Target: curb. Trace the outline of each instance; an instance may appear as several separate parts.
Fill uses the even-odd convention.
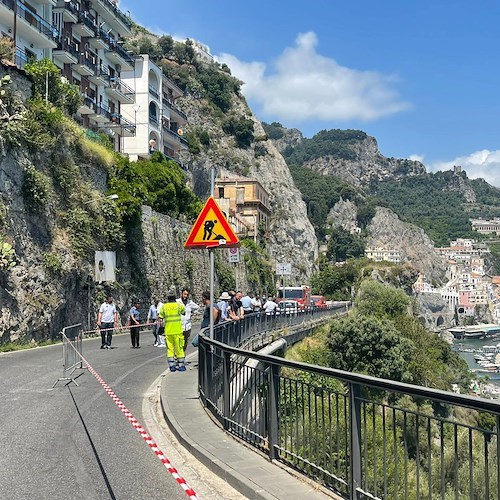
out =
[[[206,466],[210,470],[247,498],[258,500],[274,500],[277,498],[272,495],[228,465],[222,462],[208,451],[196,443],[184,432],[171,411],[167,400],[163,397],[164,389],[164,384],[167,377],[162,378],[160,397],[161,409],[166,422],[169,428],[181,444],[184,447],[198,460]]]

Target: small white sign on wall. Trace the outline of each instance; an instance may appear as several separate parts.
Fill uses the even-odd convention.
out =
[[[112,251],[95,251],[95,282],[112,282],[116,281],[116,276],[115,272],[116,268],[116,253]]]

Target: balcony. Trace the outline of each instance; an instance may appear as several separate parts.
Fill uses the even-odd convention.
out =
[[[158,116],[151,114],[149,116],[149,123],[155,126],[155,127],[159,127],[159,121]]]
[[[109,72],[105,67],[101,67],[96,69],[96,72],[92,75],[88,77],[89,80],[96,85],[102,87],[109,85],[109,81],[110,77]]]
[[[91,56],[86,52],[84,53],[80,53],[78,58],[78,62],[73,65],[73,69],[83,76],[88,76],[86,77],[93,76],[96,72],[95,57]]]
[[[74,34],[75,33],[82,37],[95,37],[98,30],[95,18],[87,12],[80,12],[78,16],[78,23],[74,25],[72,29]]]
[[[176,106],[174,104],[164,97],[163,97],[162,101],[163,105],[170,109],[173,112],[179,117],[186,122],[187,122],[188,119],[187,114],[182,111]]]
[[[7,26],[11,26],[14,7],[17,6],[17,15],[19,19],[17,26],[17,37],[25,39],[37,47],[42,48],[55,48],[59,37],[59,33],[57,29],[26,5],[18,0],[15,5],[14,0],[0,0],[0,24]]]
[[[94,0],[92,3],[93,8],[98,12],[102,19],[108,25],[115,31],[122,34],[124,36],[128,36],[132,35],[132,20],[126,15],[118,9],[116,1],[110,0]]]
[[[153,96],[154,97],[159,100],[160,98],[159,92],[158,89],[151,85],[149,85],[149,94]]]
[[[52,9],[54,13],[62,13],[64,22],[74,23],[78,23],[79,8],[77,4],[72,1],[66,2],[67,1],[62,2],[60,1],[58,5]]]
[[[111,122],[106,124],[109,128],[119,128],[121,132],[121,135],[127,137],[131,137],[135,136],[136,132],[136,128],[135,124],[124,118],[121,114],[117,113],[111,113]]]
[[[89,115],[94,113],[95,111],[95,102],[92,98],[88,96],[84,96],[84,100],[83,103],[78,110],[81,115]]]
[[[109,107],[106,106],[102,104],[98,104],[100,105],[96,105],[95,109],[92,115],[91,116],[92,120],[93,120],[99,124],[102,124],[107,123],[112,119],[112,115]]]
[[[18,47],[16,47],[15,62],[16,66],[22,70],[25,66],[29,61],[29,60],[26,54],[23,50]]]
[[[97,35],[89,40],[90,45],[96,49],[109,49],[110,41],[111,39],[107,33],[101,28],[99,28]]]
[[[79,57],[79,53],[76,44],[72,43],[71,41],[66,39],[59,42],[57,46],[53,51],[53,57],[63,63],[70,64],[74,64],[78,63]]]
[[[123,82],[120,78],[116,77],[109,77],[109,86],[106,86],[105,90],[108,95],[109,96],[124,104],[133,104],[135,101],[135,91],[130,87]]]
[[[172,146],[175,151],[181,148],[187,148],[188,143],[185,139],[181,137],[178,133],[170,129],[167,124],[164,123],[162,127],[164,132],[163,137],[164,141]]]
[[[110,39],[110,50],[106,50],[106,55],[110,61],[121,66],[122,71],[130,71],[134,69],[135,62],[134,57],[127,52],[120,44],[114,40]]]

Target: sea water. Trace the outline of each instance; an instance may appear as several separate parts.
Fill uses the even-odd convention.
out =
[[[470,349],[477,350],[481,349],[485,346],[495,346],[500,343],[500,335],[493,336],[489,336],[485,339],[472,339],[468,338],[462,339],[454,339],[453,344],[456,348],[460,347],[464,349]],[[464,352],[462,351],[458,353],[467,363],[471,370],[476,370],[481,369],[481,366],[475,361],[474,356],[478,353],[474,352]],[[500,385],[500,373],[496,373],[475,373],[476,376],[483,378],[488,377],[491,382]],[[496,361],[494,356],[492,362]]]

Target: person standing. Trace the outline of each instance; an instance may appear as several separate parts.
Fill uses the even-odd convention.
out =
[[[265,304],[264,309],[265,315],[270,316],[275,315],[278,308],[278,306],[274,298],[273,297],[269,297]]]
[[[147,317],[147,322],[148,324],[152,324],[152,332],[154,336],[155,339],[154,346],[158,346],[158,332],[157,334],[158,328],[158,314],[156,305],[157,301],[153,299],[150,306]]]
[[[205,306],[202,321],[200,327],[200,331],[210,326],[210,305],[211,301],[210,292],[204,291],[202,295],[203,302]],[[213,314],[214,325],[218,324],[220,317],[220,311],[217,305],[214,303]]]
[[[260,301],[259,295],[256,295],[252,301],[252,304],[253,312],[257,313],[260,312],[263,305],[261,299]]]
[[[242,306],[244,315],[247,315],[252,313],[253,311],[253,307],[252,302],[253,300],[251,296],[247,293],[245,296],[240,299]]]
[[[163,322],[164,327],[164,331],[167,347],[167,357],[169,368],[171,372],[177,371],[186,371],[185,363],[184,342],[183,330],[181,316],[186,313],[185,305],[177,303],[175,290],[168,293],[167,301],[162,307],[159,315]]]
[[[229,302],[231,298],[228,292],[223,292],[219,298],[219,300],[216,304],[216,307],[219,309],[220,313],[220,318],[219,323],[230,321],[229,314]]]
[[[118,319],[116,306],[113,301],[113,297],[109,295],[106,301],[101,304],[98,314],[97,324],[99,325],[102,340],[101,349],[110,349],[111,347],[112,338],[114,327]]]
[[[184,353],[186,352],[188,344],[189,339],[191,334],[192,324],[191,317],[192,313],[198,311],[201,307],[189,298],[190,291],[188,288],[184,288],[181,293],[181,297],[176,301],[185,307],[185,314],[181,315],[181,320],[183,329],[184,345]]]
[[[164,304],[162,303],[160,299],[157,299],[156,309],[157,315],[157,326],[156,330],[157,338],[157,342],[156,346],[159,347],[165,347],[165,343],[164,330],[163,322],[159,315],[162,308]]]
[[[242,296],[242,292],[238,290],[234,295],[231,301],[230,300],[231,313],[231,317],[236,320],[238,320],[243,319],[244,315],[243,306],[241,300]],[[231,296],[231,291],[230,294]]]
[[[138,301],[135,301],[133,306],[130,311],[129,316],[130,314],[130,332],[131,338],[132,348],[140,348],[139,342],[140,330],[140,313],[138,309],[139,305]]]

